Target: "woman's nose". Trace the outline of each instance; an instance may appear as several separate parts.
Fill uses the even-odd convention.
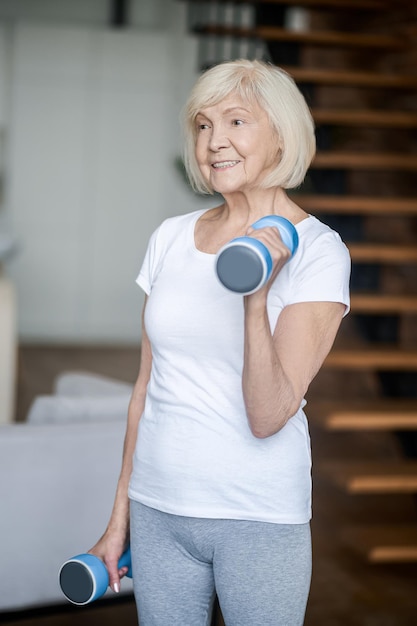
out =
[[[211,132],[209,145],[210,149],[216,151],[220,149],[229,145],[229,141],[225,132],[223,128],[219,127],[220,128],[213,127]]]

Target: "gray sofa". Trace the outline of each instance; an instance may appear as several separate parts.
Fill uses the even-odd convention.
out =
[[[62,563],[69,558],[90,548],[105,529],[111,509],[121,462],[126,418],[131,386],[124,383],[89,374],[67,373],[57,379],[54,395],[37,397],[30,410],[26,423],[0,425],[0,576],[1,582],[0,613],[68,602],[61,593],[58,582],[58,572]],[[122,585],[122,593],[131,593],[131,581],[124,578]],[[106,597],[113,593],[108,590]]]

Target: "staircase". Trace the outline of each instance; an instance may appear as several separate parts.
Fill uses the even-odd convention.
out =
[[[323,458],[318,464],[320,475],[354,499],[363,495],[388,494],[401,499],[417,493],[417,83],[417,8],[413,0],[275,0],[228,2],[188,2],[190,31],[198,35],[200,69],[228,59],[243,57],[268,60],[284,68],[293,76],[309,103],[317,128],[318,151],[303,188],[292,194],[295,201],[341,233],[352,254],[352,310],[329,357],[310,391],[309,416],[313,426],[334,437],[341,433],[355,433],[360,437],[388,437],[394,441],[395,458],[358,459],[346,449],[342,459]],[[387,528],[379,518],[372,527],[356,527],[347,520],[346,539],[370,562],[417,562],[417,503],[415,518]]]

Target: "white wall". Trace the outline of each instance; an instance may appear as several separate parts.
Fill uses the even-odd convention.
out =
[[[105,26],[110,20],[112,0],[0,0],[0,20],[35,20],[44,23],[52,23]],[[129,24],[134,27],[158,29],[164,29],[172,24],[172,20],[182,13],[181,0],[130,0],[128,4],[130,8],[128,15]]]
[[[134,283],[150,233],[164,217],[192,210],[211,203],[194,196],[185,186],[174,166],[174,159],[180,152],[178,122],[179,110],[196,75],[196,41],[185,34],[184,15],[176,5],[174,18],[165,30],[134,29],[113,30],[100,26],[14,21],[7,24],[11,39],[11,105],[7,128],[6,196],[3,207],[18,241],[19,251],[7,265],[7,272],[16,285],[18,297],[18,327],[21,341],[37,342],[130,342],[139,340],[142,295]],[[157,21],[157,15],[148,13],[146,19]]]
[[[7,37],[7,32],[4,25],[0,23],[0,129],[4,129],[6,122],[6,85],[8,81],[8,77],[7,73],[8,69],[8,60]]]

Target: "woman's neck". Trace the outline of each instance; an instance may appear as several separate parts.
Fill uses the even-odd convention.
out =
[[[283,189],[279,187],[253,190],[247,193],[243,192],[237,192],[224,195],[225,202],[221,209],[221,218],[226,221],[241,226],[248,226],[263,216],[273,214],[285,217],[294,223],[299,222],[307,216],[304,211],[291,200]]]

